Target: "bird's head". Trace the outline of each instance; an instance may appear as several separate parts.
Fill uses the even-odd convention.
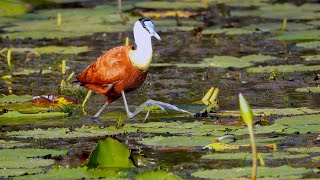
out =
[[[156,33],[154,26],[154,23],[150,20],[152,19],[146,18],[140,18],[135,24],[133,29],[135,37],[136,39],[136,36],[143,36],[152,37],[152,36],[158,39],[159,40],[161,40],[160,36]]]

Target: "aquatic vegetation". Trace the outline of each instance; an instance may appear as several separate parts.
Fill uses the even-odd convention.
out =
[[[125,146],[123,144],[116,140],[111,138],[107,138],[106,140],[100,140],[97,145],[92,152],[86,165],[89,168],[131,168],[135,166],[130,158],[130,150]]]
[[[36,52],[40,54],[48,54],[52,53],[63,54],[76,54],[89,51],[90,49],[86,46],[76,47],[78,46],[69,46],[65,47],[57,46],[44,46],[46,47],[28,48],[11,48],[12,51],[18,53],[32,52]]]
[[[320,65],[307,66],[302,64],[295,64],[293,65],[285,65],[271,66],[257,67],[253,67],[247,68],[247,72],[250,73],[270,73],[276,69],[278,69],[279,72],[289,73],[296,72],[301,72],[306,71],[304,72],[311,71],[316,71],[320,70]]]
[[[16,148],[19,147],[28,146],[32,144],[29,143],[25,143],[17,141],[10,141],[0,140],[0,149]]]
[[[199,171],[192,173],[192,176],[200,178],[212,179],[235,178],[243,177],[247,177],[251,170],[251,167],[237,167],[239,168],[223,169],[219,169],[205,170]],[[302,177],[301,174],[307,173],[312,171],[312,169],[302,168],[294,168],[290,166],[284,165],[286,166],[273,167],[275,168],[269,167],[259,167],[258,173],[257,174],[257,178],[262,178],[262,177],[266,178],[268,177],[275,178],[279,177],[284,178],[289,178],[293,176],[296,178]]]
[[[119,129],[115,127],[110,127],[102,128],[95,126],[91,126],[91,127],[83,125],[82,127],[78,128],[76,128],[72,130],[68,128],[57,128],[39,129],[41,128],[31,130],[21,131],[16,131],[6,132],[7,136],[14,137],[24,138],[43,139],[52,139],[63,138],[68,139],[72,138],[91,137],[102,137],[114,135],[118,135],[128,133],[134,133],[138,130],[136,128],[126,127]]]

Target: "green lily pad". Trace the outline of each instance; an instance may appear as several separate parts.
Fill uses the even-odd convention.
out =
[[[3,29],[9,33],[2,34],[2,38],[7,36],[11,39],[24,38],[30,37],[35,39],[48,38],[77,37],[86,35],[90,35],[94,33],[101,32],[120,32],[131,31],[134,22],[133,19],[126,24],[122,24],[122,20],[120,16],[117,12],[117,8],[112,5],[103,5],[101,6],[97,6],[94,8],[88,9],[84,8],[78,9],[75,8],[71,9],[65,9],[43,10],[34,12],[46,18],[41,20],[23,21],[15,23],[15,26],[7,27]],[[60,13],[62,18],[62,22],[61,27],[58,27],[56,18],[58,13]],[[125,14],[126,16],[130,16],[129,14]]]
[[[267,5],[266,1],[264,0],[249,0],[251,1],[245,0],[210,0],[208,1],[209,3],[224,4],[228,6],[241,7],[261,6],[263,6]]]
[[[287,41],[309,41],[320,40],[320,32],[317,30],[304,30],[300,31],[296,31],[288,32],[284,32],[278,35],[274,36],[268,39],[270,40]]]
[[[49,179],[98,179],[105,178],[113,180],[113,179],[117,179],[117,180],[121,179],[125,179],[126,173],[125,171],[122,171],[118,169],[109,168],[107,169],[87,169],[89,168],[85,166],[83,167],[72,168],[64,167],[59,167],[51,169],[45,173],[33,175],[23,176],[23,178],[28,179],[44,179],[42,180]]]
[[[312,157],[313,161],[320,162],[320,156],[314,156],[316,157]]]
[[[210,29],[206,29],[201,33],[206,34],[223,34],[232,35],[247,34],[251,34],[258,31],[246,29],[240,28],[228,28],[216,29],[212,29],[208,28]]]
[[[283,132],[284,130],[288,128],[288,127],[283,125],[277,124],[272,124],[274,125],[267,126],[263,126],[257,125],[253,128],[254,134],[264,134],[276,132],[279,133]],[[248,130],[246,129],[240,129],[236,131],[232,134],[241,135],[248,134]]]
[[[19,147],[26,146],[30,145],[30,143],[25,143],[17,141],[10,141],[0,140],[0,148],[4,149],[13,148]]]
[[[208,144],[212,143],[218,137],[208,136],[193,136],[189,137],[185,136],[173,136],[169,137],[159,136],[154,136],[156,137],[144,138],[138,142],[140,143],[149,146],[161,146],[170,147],[189,146],[205,146]]]
[[[33,96],[29,95],[22,95],[20,96],[12,94],[13,95],[1,95],[0,97],[0,101],[1,105],[3,103],[17,103],[24,102],[32,100]]]
[[[308,49],[315,49],[320,48],[320,41],[310,41],[312,42],[307,42],[297,43],[296,46],[299,47],[305,48]]]
[[[45,171],[45,169],[43,168],[19,168],[13,169],[15,168],[11,168],[9,169],[0,169],[0,178],[4,178],[5,176],[5,178],[21,176],[23,175],[23,176],[35,174],[39,174]]]
[[[31,9],[31,6],[28,4],[22,1],[18,0],[1,0],[0,3],[0,16],[14,16],[26,13]]]
[[[307,125],[293,125],[286,129],[285,129],[283,133],[291,134],[296,133],[298,132],[303,134],[308,133],[319,133],[320,131],[320,124],[314,125],[309,125],[305,124]]]
[[[276,124],[285,125],[293,126],[294,125],[315,125],[320,124],[320,120],[319,122],[320,115],[318,114],[316,115],[306,115],[290,117],[285,117],[277,119],[275,121]]]
[[[316,71],[320,70],[320,65],[308,66],[306,66],[302,64],[297,64],[293,65],[283,65],[273,66],[255,67],[251,67],[247,69],[247,72],[250,73],[270,73],[277,69],[279,72],[290,73],[295,72],[312,71]]]
[[[282,26],[282,22],[277,22],[279,23],[268,23],[254,24],[247,26],[242,27],[242,29],[245,29],[253,31],[262,32],[279,32]],[[285,29],[285,31],[294,31],[305,30],[314,28],[314,25],[310,25],[303,23],[301,23],[287,22]]]
[[[35,114],[41,112],[47,112],[52,109],[50,108],[52,107],[37,106],[33,105],[32,102],[23,103],[16,103],[10,104],[12,103],[6,104],[0,104],[0,109],[6,109],[10,111],[16,111],[23,114]]]
[[[173,10],[182,9],[202,9],[206,8],[206,5],[204,3],[194,2],[172,1],[147,1],[145,2],[139,2],[135,4],[136,9],[137,8],[154,9],[158,10],[161,9],[175,9]]]
[[[0,150],[0,169],[1,174],[0,177],[16,176],[28,174],[33,174],[44,171],[40,168],[50,166],[55,163],[55,161],[51,159],[43,159],[43,157],[49,158],[57,156],[65,155],[67,153],[66,151],[62,151],[46,149],[4,149]]]
[[[159,179],[172,180],[182,180],[182,178],[180,178],[180,177],[169,172],[163,171],[164,170],[160,170],[158,171],[147,171],[143,173],[139,174],[133,178],[135,179],[133,180],[145,180],[154,179],[161,180]]]
[[[239,16],[243,17],[248,16],[258,16],[266,18],[281,19],[281,20],[285,18],[289,19],[300,20],[307,20],[316,19],[320,17],[320,13],[318,11],[319,7],[320,8],[319,4],[310,3],[306,3],[300,6],[297,6],[293,4],[286,3],[280,4],[281,3],[277,4],[271,4],[259,7],[257,10],[241,10],[233,11],[231,12],[232,16]]]
[[[231,67],[242,68],[251,66],[256,62],[263,62],[267,60],[271,60],[276,58],[272,56],[257,54],[259,55],[254,55],[244,56],[240,58],[235,57],[231,56],[215,56],[212,58],[205,58],[204,61],[211,66],[224,68]]]
[[[294,90],[298,92],[302,92],[309,93],[311,91],[313,93],[320,93],[320,87],[316,86],[318,87],[310,87],[306,88],[306,87],[301,88],[297,88]]]
[[[90,168],[130,168],[134,167],[132,160],[130,158],[130,151],[128,148],[118,141],[112,138],[108,138],[105,140],[100,140],[97,145],[92,152],[86,165]]]
[[[251,153],[243,152],[236,152],[234,153],[217,153],[205,155],[200,158],[205,159],[224,159],[226,160],[231,159],[248,160],[252,160],[252,155]],[[277,152],[275,153],[258,153],[265,159],[271,160],[284,159],[294,159],[310,157],[310,155],[308,154],[290,154],[283,152]]]
[[[41,71],[41,74],[47,74],[52,72],[52,70],[50,69],[37,70],[33,69],[24,69],[21,71],[16,71],[11,74],[14,75],[29,75],[35,73],[40,73]]]
[[[308,55],[306,56],[302,56],[302,58],[303,58],[307,61],[320,60],[320,55]]]
[[[37,52],[41,54],[48,54],[52,53],[63,54],[76,54],[89,51],[89,48],[86,46],[76,47],[78,46],[70,46],[66,47],[56,46],[44,46],[46,47],[30,48],[12,48],[10,49],[14,52],[22,53],[30,51],[31,52]]]
[[[287,148],[286,150],[290,152],[294,152],[305,153],[309,154],[310,153],[319,153],[320,151],[320,147],[309,147],[311,148],[305,147],[301,147],[297,148]]]
[[[225,126],[209,124],[206,124],[202,122],[196,122],[198,121],[194,122],[182,123],[173,122],[169,123],[161,122],[137,123],[130,125],[133,127],[139,128],[139,131],[143,132],[154,133],[165,133],[178,134],[199,135],[205,135],[210,134],[214,136],[221,136],[227,133],[227,132],[231,132],[244,127],[229,126]]]
[[[306,107],[301,107],[299,108],[266,108],[252,109],[252,111],[254,116],[263,116],[280,115],[287,116],[298,115],[313,114],[320,113],[320,110],[312,109],[310,109]],[[236,110],[234,111],[222,111],[215,113],[221,116],[240,116],[240,111]]]
[[[252,167],[237,167],[239,168],[225,169],[221,169],[203,170],[192,173],[191,175],[195,177],[207,179],[230,179],[242,177],[248,177],[250,176]],[[312,171],[311,169],[303,168],[294,168],[290,166],[285,165],[285,166],[276,167],[272,168],[268,167],[259,167],[257,173],[257,178],[266,177],[279,177],[284,178],[285,176],[298,175],[308,173]]]
[[[126,127],[119,129],[112,127],[101,128],[96,126],[91,127],[87,126],[83,126],[80,128],[76,128],[73,130],[71,130],[67,128],[54,128],[42,129],[38,129],[23,131],[15,131],[7,132],[7,136],[21,138],[47,139],[65,138],[67,139],[71,138],[90,137],[101,137],[110,135],[114,135],[126,133],[132,133],[137,131],[137,129],[136,128]]]

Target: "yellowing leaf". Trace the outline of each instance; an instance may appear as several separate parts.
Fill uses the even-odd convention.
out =
[[[230,150],[239,149],[240,146],[238,145],[231,145],[219,142],[214,142],[212,143],[205,146],[205,147],[209,149],[214,149],[216,151],[221,151]],[[246,146],[250,146],[248,145],[243,145]]]

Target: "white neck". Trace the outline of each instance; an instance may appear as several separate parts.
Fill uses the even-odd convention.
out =
[[[129,55],[131,61],[134,66],[141,70],[146,71],[149,67],[152,59],[152,55],[153,51],[152,48],[151,35],[140,25],[135,24],[134,31],[134,35],[136,46],[136,50],[132,50]],[[139,23],[141,22],[136,22]]]

